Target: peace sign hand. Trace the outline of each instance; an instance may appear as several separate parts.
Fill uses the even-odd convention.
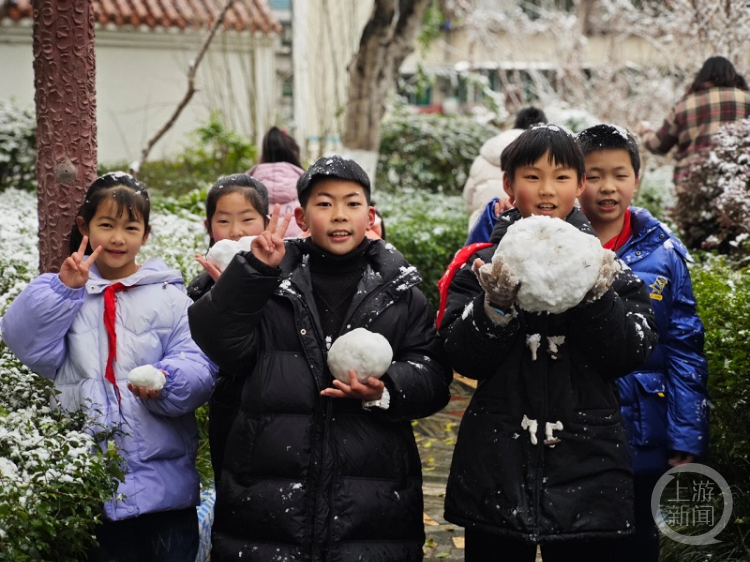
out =
[[[59,277],[62,283],[68,287],[74,289],[80,288],[84,286],[88,280],[89,276],[89,268],[96,260],[102,249],[102,245],[98,246],[88,258],[85,257],[85,253],[88,243],[88,237],[83,235],[83,239],[77,252],[75,252],[63,262],[59,273]]]
[[[280,206],[276,204],[271,215],[267,229],[253,240],[251,246],[251,253],[258,259],[264,263],[272,267],[278,267],[282,260],[285,254],[285,249],[283,237],[291,220],[291,216],[288,212],[279,222]]]

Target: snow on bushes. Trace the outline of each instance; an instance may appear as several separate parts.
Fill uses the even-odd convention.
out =
[[[49,407],[54,391],[52,383],[35,375],[22,366],[4,346],[0,343],[0,522],[0,551],[3,559],[13,561],[42,560],[72,561],[81,559],[92,539],[94,526],[104,502],[116,492],[118,479],[123,478],[119,456],[113,447],[102,451],[97,444],[98,437],[87,431],[85,417],[82,413],[66,413]]]
[[[36,121],[34,111],[30,109],[24,109],[7,100],[0,100],[0,192],[11,186],[27,190],[34,189],[36,185]]]
[[[683,189],[678,189],[678,203],[672,211],[672,216],[685,244],[692,248],[717,249],[722,253],[733,254],[746,254],[750,249],[748,238],[750,231],[750,118],[724,126],[714,135],[712,146],[704,152],[693,166]]]

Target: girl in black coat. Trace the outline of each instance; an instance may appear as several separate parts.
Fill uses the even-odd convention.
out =
[[[353,161],[326,156],[303,175],[298,186],[302,207],[296,211],[297,223],[311,232],[311,238],[281,240],[289,218],[280,221],[275,210],[268,230],[254,241],[251,251],[238,253],[211,290],[188,310],[194,341],[225,370],[242,381],[240,410],[229,432],[221,480],[218,486],[212,540],[211,562],[240,559],[266,562],[270,560],[352,562],[357,560],[399,562],[421,560],[424,541],[421,465],[410,421],[434,413],[448,403],[451,372],[443,360],[430,309],[418,287],[419,275],[393,247],[380,240],[367,240],[364,235],[375,214],[369,203],[369,179]],[[359,327],[384,335],[393,349],[393,362],[382,378],[346,384],[332,378],[327,362],[327,350],[336,337]]]
[[[227,239],[236,241],[243,237],[262,234],[268,224],[268,195],[266,187],[259,181],[246,174],[234,174],[220,179],[209,189],[206,199],[206,219],[204,223],[210,239],[209,247],[220,241]],[[219,375],[214,391],[209,401],[209,415],[208,426],[211,461],[215,482],[219,482],[228,432],[239,408],[239,382],[230,377]],[[210,290],[221,272],[202,256],[196,256],[197,261],[203,265],[206,270],[191,281],[186,292],[194,302]]]

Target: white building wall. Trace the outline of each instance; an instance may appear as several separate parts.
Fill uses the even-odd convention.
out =
[[[98,158],[101,163],[131,162],[137,159],[148,141],[167,121],[187,91],[187,75],[189,63],[196,56],[206,32],[173,32],[121,28],[96,30],[96,45]],[[186,134],[205,123],[212,109],[221,111],[229,127],[252,138],[258,145],[263,134],[274,121],[277,91],[274,49],[275,36],[228,33],[217,35],[199,67],[196,79],[197,91],[172,128],[155,146],[149,158],[153,160],[176,154],[189,143]],[[4,77],[0,84],[0,99],[14,98],[18,104],[34,108],[32,35],[31,25],[0,26],[0,64]]]
[[[293,132],[303,152],[303,157],[312,161],[324,153],[337,150],[341,146],[340,141],[348,83],[348,66],[358,49],[362,31],[373,10],[373,0],[295,0],[292,4],[295,127]]]

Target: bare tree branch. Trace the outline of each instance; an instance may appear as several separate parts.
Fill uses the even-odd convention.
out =
[[[181,113],[188,104],[196,91],[195,84],[195,79],[198,67],[209,47],[217,31],[222,25],[228,11],[236,0],[226,0],[224,6],[214,22],[209,33],[204,40],[196,58],[190,62],[187,76],[188,80],[188,87],[184,96],[175,109],[172,115],[162,127],[148,142],[146,146],[142,151],[141,158],[137,161],[131,164],[130,169],[131,173],[137,174],[143,164],[147,159],[154,146],[174,124],[177,120]]]

